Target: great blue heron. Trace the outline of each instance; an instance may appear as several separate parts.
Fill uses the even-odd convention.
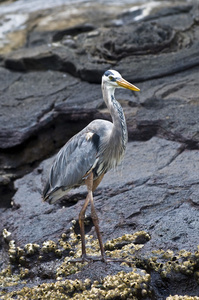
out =
[[[99,119],[93,121],[68,141],[58,153],[52,166],[50,173],[49,178],[44,190],[43,195],[44,200],[53,203],[64,196],[72,188],[85,184],[88,192],[85,202],[80,212],[79,217],[80,232],[82,245],[82,261],[89,259],[86,254],[84,223],[86,210],[89,203],[91,204],[91,216],[97,235],[101,252],[101,259],[105,262],[105,253],[99,228],[99,223],[93,200],[93,193],[101,181],[105,173],[112,168],[116,166],[120,162],[124,155],[128,138],[126,122],[122,107],[117,101],[114,96],[115,88],[124,88],[136,91],[140,91],[137,87],[122,78],[122,77],[116,70],[107,70],[102,77],[102,92],[104,100],[112,117],[112,122]]]

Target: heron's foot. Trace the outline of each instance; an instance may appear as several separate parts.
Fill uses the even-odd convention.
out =
[[[77,258],[69,260],[68,262],[76,263],[77,262],[81,263],[88,262],[101,261],[105,262],[107,260],[103,257],[101,256],[97,257],[99,256],[92,256],[82,255],[82,257],[81,258]]]
[[[133,261],[129,261],[123,258],[118,258],[106,257],[106,262],[114,262],[125,263],[129,264],[129,265],[133,263]]]
[[[79,262],[79,263],[90,262],[101,261],[106,263],[113,262],[117,262],[122,263],[124,262],[128,264],[134,263],[132,261],[128,261],[122,258],[113,258],[105,256],[106,255],[100,256],[92,256],[82,255],[82,257],[81,258],[77,258],[67,261],[70,262],[74,263]]]

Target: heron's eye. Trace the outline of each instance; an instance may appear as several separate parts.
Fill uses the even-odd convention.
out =
[[[109,76],[109,78],[112,82],[114,79],[114,77],[113,76]]]

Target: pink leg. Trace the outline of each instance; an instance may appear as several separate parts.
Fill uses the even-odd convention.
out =
[[[98,239],[101,252],[102,261],[105,261],[105,253],[102,241],[102,239],[99,227],[99,220],[97,214],[95,210],[93,198],[92,194],[91,196],[92,196],[90,200],[91,202],[91,217],[94,224]]]
[[[103,246],[101,234],[99,228],[99,220],[96,213],[94,205],[93,196],[92,192],[93,188],[95,189],[100,182],[103,177],[104,176],[101,176],[99,182],[96,182],[93,186],[93,174],[92,171],[85,181],[85,183],[87,187],[88,192],[84,205],[81,210],[79,216],[80,233],[81,237],[82,247],[82,258],[83,262],[86,258],[86,254],[85,237],[85,231],[84,227],[85,213],[88,206],[89,202],[91,202],[91,216],[93,223],[94,224],[98,239],[101,252],[101,257],[104,262],[105,260],[105,252]]]
[[[86,198],[85,202],[80,212],[79,217],[79,221],[80,231],[82,247],[82,260],[85,260],[86,256],[85,238],[85,231],[84,224],[85,216],[85,212],[89,203],[90,199],[90,195],[89,192]]]

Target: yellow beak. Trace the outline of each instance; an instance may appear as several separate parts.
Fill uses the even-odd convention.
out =
[[[124,88],[129,89],[135,91],[139,91],[141,90],[134,85],[130,83],[124,79],[123,78],[121,79],[117,79],[116,81],[118,85]]]

